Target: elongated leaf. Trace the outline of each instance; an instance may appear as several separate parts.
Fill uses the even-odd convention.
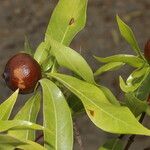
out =
[[[0,144],[0,149],[3,150],[14,150],[14,147],[11,145],[6,144],[4,145],[5,144]]]
[[[147,69],[144,76],[137,82],[136,82],[133,84],[132,85],[129,81],[128,84],[125,83],[121,76],[119,78],[120,83],[120,87],[122,90],[123,91],[126,93],[133,92],[139,88],[143,83],[149,74],[150,72],[149,68],[147,68]]]
[[[125,92],[126,93],[133,92],[140,86],[141,82],[139,82],[133,85],[131,84],[132,85],[129,84],[128,86],[120,75],[119,80],[121,90]]]
[[[94,74],[95,76],[99,75],[108,71],[112,71],[116,70],[120,68],[124,65],[125,65],[125,63],[119,62],[110,62],[112,63],[108,63],[104,65],[97,70],[96,71]]]
[[[59,65],[67,68],[71,70],[77,74],[85,80],[89,82],[94,83],[93,73],[90,67],[82,56],[78,53],[72,49],[61,44],[56,41],[55,41],[51,39],[49,39],[50,41],[51,51],[52,53],[56,58]]]
[[[51,132],[47,129],[46,129],[43,127],[39,125],[32,123],[28,121],[18,120],[9,120],[7,121],[0,121],[0,132],[3,132],[8,130],[12,130],[19,129],[17,130],[21,129],[25,129],[38,130],[45,130],[49,132]]]
[[[130,45],[135,52],[137,54],[143,58],[144,58],[141,52],[137,42],[133,33],[130,27],[123,22],[118,15],[116,17],[119,28],[121,34]]]
[[[26,144],[26,142],[22,141],[21,140],[6,134],[0,134],[0,144],[8,144],[14,146]]]
[[[16,90],[9,98],[0,105],[0,120],[7,120],[10,116],[12,110],[16,101],[18,94],[19,90]]]
[[[145,75],[145,74],[148,69],[148,67],[144,67],[144,66],[141,68],[139,68],[133,71],[128,78],[126,82],[128,85],[133,85],[135,81],[136,83],[136,80],[138,80]]]
[[[109,57],[101,58],[103,57],[98,57],[94,56],[95,59],[99,61],[104,63],[115,62],[122,62],[137,68],[140,67],[142,67],[145,62],[143,62],[145,61],[141,59],[136,56],[132,55],[120,54],[118,55],[114,55]]]
[[[120,105],[120,103],[119,102],[113,94],[109,89],[103,86],[97,85],[103,92],[109,101],[111,103],[115,105],[121,106]]]
[[[126,104],[130,109],[135,116],[138,117],[141,113],[146,111],[148,107],[148,104],[147,103],[140,100],[135,97],[134,93],[126,93],[125,96]]]
[[[37,49],[36,50],[35,55],[34,53],[34,58],[41,66],[43,70],[44,71],[48,71],[52,66],[54,62],[54,57],[50,55],[50,47],[49,42],[48,42],[44,41],[46,42],[41,42]]]
[[[42,86],[43,92],[43,108],[44,122],[44,126],[54,132],[53,133],[53,134],[46,133],[45,131],[44,136],[45,147],[49,150],[53,149],[60,150],[72,150],[73,140],[73,129],[72,124],[71,113],[66,101],[61,91],[60,90],[54,83],[47,79],[41,79],[40,82]]]
[[[46,150],[45,148],[38,144],[34,142],[27,140],[17,139],[16,137],[8,136],[10,135],[0,134],[0,146],[1,150],[14,150],[16,148],[20,148],[24,150],[35,150],[33,149],[40,150]]]
[[[71,94],[67,99],[68,104],[72,111],[73,115],[75,115],[85,112],[84,106],[83,105],[79,98],[75,95],[71,93]]]
[[[59,1],[51,17],[46,33],[46,40],[49,40],[49,36],[50,36],[55,40],[59,42],[64,44],[64,45],[68,46],[76,34],[81,30],[82,30],[85,25],[86,19],[87,0],[59,0]]]
[[[39,144],[35,142],[27,140],[26,143],[28,144],[24,145],[21,145],[17,146],[17,148],[25,150],[48,150]]]
[[[123,150],[123,144],[121,140],[119,139],[111,139],[107,141],[103,146],[98,149],[99,150]]]
[[[105,97],[102,91],[93,85],[80,80],[73,77],[56,73],[50,74],[50,76],[54,78],[60,82],[72,92],[77,96],[80,98],[83,103],[87,113],[92,122],[98,127],[108,132],[114,133],[125,134],[132,134],[149,135],[150,137],[150,130],[141,125],[127,107],[113,105],[110,103],[108,101]],[[100,96],[96,96],[99,95],[100,93]]]
[[[104,103],[110,104],[109,100],[106,97],[102,90],[96,86],[95,86],[92,84],[85,82],[74,77],[73,77],[66,75],[55,73],[50,73],[52,74],[48,74],[46,75],[51,76],[55,78],[59,81],[61,80],[62,82],[64,81],[62,80],[61,79],[61,78],[64,79],[64,80],[67,79],[71,82],[72,85],[75,89],[74,90],[78,89],[77,90],[84,92],[83,93],[85,94],[83,95],[88,95],[90,99],[92,99],[103,102]],[[73,92],[77,97],[79,96],[77,94]]]
[[[150,85],[149,87],[150,83],[150,72],[149,73],[145,75],[144,81],[142,83],[136,91],[135,94],[136,92],[136,97],[141,100],[146,101],[150,93]],[[150,68],[148,69],[150,70]]]
[[[24,120],[29,121],[35,123],[36,123],[37,116],[40,108],[40,93],[37,93],[31,97],[25,104],[17,114],[14,119],[17,120]],[[10,131],[9,134],[14,136],[20,139],[30,140],[34,141],[35,139],[35,131],[23,130],[18,130],[14,131]]]
[[[49,52],[49,47],[46,45],[49,43],[45,42],[42,42],[38,47],[36,50],[35,55],[34,53],[34,58],[40,65],[48,58]]]
[[[48,58],[44,61],[43,61],[42,65],[41,63],[42,68],[45,72],[50,70],[53,66],[55,61],[53,56],[51,56],[47,57]]]

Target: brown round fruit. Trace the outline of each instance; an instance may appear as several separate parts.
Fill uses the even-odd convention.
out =
[[[10,58],[5,67],[5,69],[3,75],[2,75],[5,81],[9,88],[13,90],[14,91],[19,88],[19,93],[25,94],[33,92],[34,89],[39,79],[41,79],[41,69],[39,65],[36,60],[35,60],[29,55],[25,53],[20,53],[15,55],[11,58]]]
[[[144,51],[144,55],[148,62],[149,60],[150,62],[150,38],[145,45]]]

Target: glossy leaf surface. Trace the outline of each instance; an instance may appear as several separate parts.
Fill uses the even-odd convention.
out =
[[[122,67],[125,63],[119,62],[110,62],[112,63],[108,63],[102,66],[97,70],[96,71],[94,74],[95,76],[99,75],[108,71],[113,71],[118,69]]]
[[[137,98],[141,100],[146,101],[150,93],[150,85],[149,87],[150,83],[150,72],[147,74],[146,73],[144,80],[137,90],[135,91],[136,95]],[[149,70],[150,71],[150,67]]]
[[[24,145],[21,145],[17,146],[17,148],[25,150],[48,150],[39,144],[35,142],[27,140],[26,143],[28,144]]]
[[[0,135],[0,146],[1,150],[15,150],[13,149],[18,148],[26,150],[35,150],[33,149],[40,150],[46,150],[46,149],[37,143],[27,140],[18,139],[18,138],[10,136],[11,135],[1,134]]]
[[[94,83],[94,80],[93,73],[90,67],[82,56],[78,53],[72,49],[61,44],[56,41],[55,41],[51,39],[50,41],[51,51],[51,52],[55,57],[59,65],[65,67],[69,69],[77,74],[85,80],[89,82]]]
[[[37,93],[31,97],[25,104],[21,109],[16,115],[14,119],[17,120],[24,120],[29,121],[35,123],[36,123],[37,116],[40,108],[40,93]],[[8,133],[20,139],[31,140],[35,141],[35,131],[25,130],[18,130],[14,131],[15,130],[11,131]]]
[[[45,147],[49,150],[53,149],[60,150],[72,150],[73,144],[73,131],[71,114],[70,110],[64,97],[61,91],[60,90],[54,83],[47,79],[41,79],[40,82],[42,86],[43,92],[43,104],[44,126],[45,127],[54,132],[51,133],[53,134],[50,134],[46,132],[44,134],[44,139]]]
[[[32,123],[28,121],[18,120],[9,120],[7,121],[0,121],[0,132],[3,132],[8,130],[23,129],[39,130],[45,130],[49,132],[50,132],[50,131],[39,125]]]
[[[34,55],[34,59],[41,65],[47,58],[49,54],[49,47],[47,46],[47,42],[42,42],[38,47],[36,50],[35,54]]]
[[[138,57],[133,55],[121,54],[117,54],[119,55],[115,55],[103,58],[102,57],[98,57],[94,56],[95,59],[99,61],[104,63],[115,62],[122,62],[137,68],[138,67],[142,67],[145,62],[145,61]]]
[[[138,99],[136,98],[138,97],[135,97],[134,93],[126,93],[125,96],[126,104],[137,118],[141,113],[146,111],[148,107],[148,104],[147,103],[142,101]]]
[[[85,25],[86,19],[87,1],[88,0],[59,0],[59,1],[51,17],[49,24],[47,28],[46,34],[45,36],[46,40],[49,40],[49,36],[53,38],[55,40],[67,46],[68,46],[76,34],[81,30],[82,30]]]
[[[135,92],[133,91],[138,90],[138,89],[142,84],[143,86],[143,82],[145,82],[145,80],[148,76],[150,72],[149,68],[147,68],[145,72],[143,73],[145,73],[143,77],[141,78],[139,78],[141,79],[136,82],[132,84],[133,83],[129,82],[129,78],[127,84],[126,84],[120,75],[119,79],[120,83],[120,87],[122,90],[123,91],[127,93],[131,92]]]
[[[109,89],[103,86],[97,85],[103,92],[111,104],[112,104],[120,106],[120,103],[119,102],[113,94]]]
[[[54,78],[60,82],[72,92],[77,96],[80,98],[83,103],[87,113],[92,122],[98,127],[108,132],[114,133],[127,134],[135,134],[146,135],[150,135],[150,130],[141,125],[127,107],[113,105],[109,102],[105,96],[102,91],[93,85],[80,80],[73,77],[56,73],[53,73],[49,75]]]
[[[133,32],[130,27],[123,22],[118,15],[116,17],[119,28],[121,34],[130,45],[134,51],[135,51],[137,55],[142,56],[140,57],[144,58],[141,52],[137,42],[133,33]]]
[[[1,104],[0,105],[0,120],[7,120],[9,118],[12,111],[14,105],[17,99],[19,90],[16,90],[10,97]]]

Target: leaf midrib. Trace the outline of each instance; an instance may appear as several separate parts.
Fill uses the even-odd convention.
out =
[[[63,44],[63,43],[65,39],[70,26],[69,25],[69,21],[65,31],[61,41],[60,43]],[[70,20],[72,18],[75,12],[75,7],[74,10],[73,10],[71,15],[70,16]],[[71,5],[77,6],[75,5],[76,1],[72,1],[75,2]]]
[[[95,107],[99,108],[98,109],[100,108],[100,110],[107,114],[109,116],[123,123],[127,126],[132,127],[125,122],[111,115],[104,110],[100,107],[98,106],[88,98],[83,94],[79,91],[75,89],[71,86],[70,86],[65,82],[59,78],[59,80],[63,83],[64,83],[69,87],[71,88],[79,94],[84,97],[91,103],[96,106]],[[57,77],[56,76],[56,78],[57,78]]]
[[[72,62],[71,64],[70,62],[61,50],[58,49],[58,51],[62,54],[60,55],[64,55],[63,56],[68,63],[69,65],[70,63],[70,66],[74,69],[72,70],[77,71],[75,72],[85,80],[88,81],[84,76],[86,76],[81,72],[73,65],[72,66]],[[55,53],[55,52],[54,51],[54,53]],[[57,56],[56,55],[56,57],[57,57]]]
[[[44,47],[43,49],[41,50],[42,52],[40,55],[40,57],[38,57],[37,62],[42,63],[40,61],[46,49],[45,46],[44,45],[44,41],[42,44],[41,42],[42,45],[39,45],[42,47],[43,44]]]
[[[52,100],[53,108],[54,108],[55,122],[56,127],[55,128],[55,133],[57,133],[53,135],[56,135],[55,146],[56,150],[58,149],[57,144],[58,144],[57,141],[58,141],[57,138],[58,138],[57,131],[57,114],[56,107],[53,100]],[[48,86],[47,83],[44,83],[47,88],[49,92],[50,94],[51,92],[51,91]],[[51,93],[50,95],[51,99],[53,99],[53,97]]]
[[[28,117],[29,121],[31,121],[31,116],[33,109],[33,105],[36,100],[36,97],[38,96],[34,96],[32,100],[32,104],[29,111],[29,119]],[[29,137],[29,130],[27,130],[26,137],[26,141]],[[34,100],[33,101],[33,99],[34,99]]]
[[[13,94],[15,95],[12,95],[13,97],[10,97],[6,101],[9,102],[9,105],[7,106],[7,109],[4,110],[5,112],[3,113],[4,115],[0,117],[0,120],[2,120],[4,116],[5,118],[6,112],[8,112],[8,108],[10,108],[10,104],[11,106],[14,106],[15,103],[17,99],[17,95],[16,95],[19,92],[15,91]],[[10,117],[10,112],[9,112],[9,117],[8,118]],[[11,110],[12,110],[12,107],[11,107]],[[12,99],[10,100],[10,98]],[[17,92],[17,93],[16,93]],[[15,100],[14,99],[15,99]],[[3,104],[3,103],[2,104]],[[10,111],[10,110],[9,111]]]

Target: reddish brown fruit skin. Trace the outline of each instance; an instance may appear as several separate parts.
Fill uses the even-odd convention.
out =
[[[20,53],[15,55],[11,58],[10,58],[5,67],[4,74],[3,72],[3,77],[5,81],[8,86],[8,87],[14,91],[19,88],[19,93],[24,94],[30,93],[33,92],[34,88],[35,88],[36,84],[41,78],[41,69],[38,63],[29,55],[25,53]]]
[[[147,61],[150,61],[150,38],[145,45],[144,51],[144,55]]]

